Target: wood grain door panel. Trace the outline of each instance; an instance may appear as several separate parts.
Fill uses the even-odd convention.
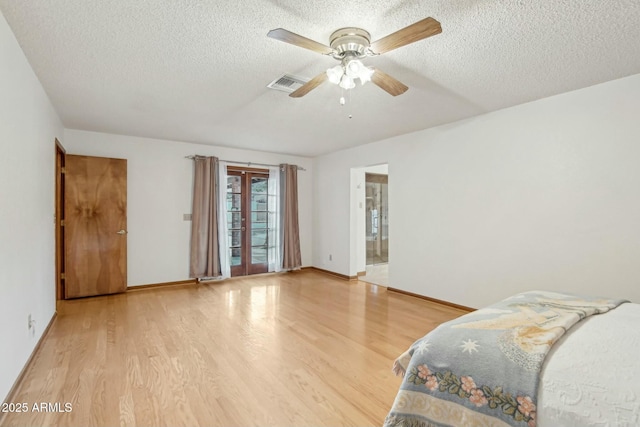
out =
[[[127,187],[127,160],[84,156],[67,155],[65,161],[65,288],[65,299],[125,292],[127,285],[127,237],[126,233]],[[120,229],[126,232],[119,234]]]

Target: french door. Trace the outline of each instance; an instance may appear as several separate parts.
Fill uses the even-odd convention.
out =
[[[269,235],[271,230],[269,226],[269,217],[272,213],[268,211],[269,200],[268,187],[269,174],[267,170],[228,167],[227,177],[227,221],[229,236],[231,276],[240,276],[268,272]]]

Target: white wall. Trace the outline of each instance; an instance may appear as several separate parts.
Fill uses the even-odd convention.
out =
[[[54,226],[54,192],[55,138],[61,138],[63,133],[62,125],[47,96],[26,59],[2,14],[0,14],[0,261],[0,346],[0,401],[4,400],[55,311]],[[27,320],[30,313],[36,322],[34,332],[29,333]]]
[[[359,206],[358,183],[364,183],[364,171],[358,169],[371,165],[387,163],[390,153],[386,148],[385,142],[377,142],[358,148],[340,151],[332,154],[314,158],[314,177],[313,181],[315,214],[313,221],[313,266],[349,276],[356,276],[358,271],[358,229],[357,222]],[[390,225],[390,236],[394,233]],[[389,174],[393,173],[390,166]]]
[[[214,155],[222,159],[272,164],[287,163],[296,164],[307,169],[298,173],[300,234],[303,266],[309,266],[312,262],[312,189],[313,159],[301,157],[204,145],[66,129],[64,144],[68,154],[121,158],[128,159],[128,286],[188,280],[190,228],[191,222],[183,220],[183,214],[191,212],[193,168],[193,162],[184,157],[193,154]]]
[[[358,261],[353,257],[356,234],[350,227],[350,169],[361,165],[389,162],[390,246],[390,286],[468,306],[480,307],[520,291],[535,289],[549,289],[624,297],[640,303],[640,162],[640,74],[630,77],[488,114],[471,119],[346,150],[317,158],[315,170],[316,207],[314,245],[314,265],[328,265],[326,254],[333,253],[330,270],[352,275]]]

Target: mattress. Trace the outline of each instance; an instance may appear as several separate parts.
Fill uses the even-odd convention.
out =
[[[544,366],[538,396],[538,427],[603,427],[610,426],[625,427],[640,426],[640,304],[626,303],[605,314],[592,316],[580,322],[573,327],[556,343],[547,356]]]

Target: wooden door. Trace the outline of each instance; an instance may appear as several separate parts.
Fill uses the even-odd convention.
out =
[[[120,159],[67,155],[65,161],[65,216],[64,220],[65,254],[65,299],[125,292],[127,285],[126,251],[127,247],[126,221],[127,199],[127,160]]]
[[[268,254],[270,229],[269,224],[269,215],[274,214],[268,211],[268,182],[268,171],[256,169],[242,168],[229,168],[227,186],[227,221],[229,232],[229,244],[231,251],[231,276],[239,276],[268,272]]]

